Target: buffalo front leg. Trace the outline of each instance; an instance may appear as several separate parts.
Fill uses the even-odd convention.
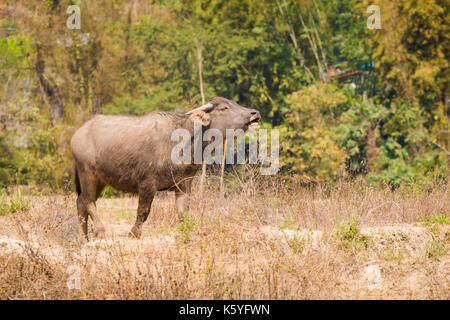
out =
[[[147,193],[141,192],[139,194],[139,201],[138,205],[136,221],[129,234],[129,237],[134,238],[140,238],[142,230],[142,225],[147,219],[150,212],[151,206],[154,196],[154,192],[152,191]]]

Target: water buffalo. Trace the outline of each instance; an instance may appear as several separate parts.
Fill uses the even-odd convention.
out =
[[[102,236],[105,229],[96,212],[96,201],[107,184],[120,191],[138,194],[139,198],[136,221],[129,234],[132,237],[140,238],[142,225],[147,219],[155,193],[162,190],[172,190],[176,192],[177,211],[181,214],[187,209],[192,178],[201,166],[192,161],[191,164],[175,164],[171,158],[171,150],[178,143],[171,140],[172,131],[180,128],[185,129],[194,137],[194,122],[199,122],[204,130],[214,128],[225,134],[225,129],[239,129],[246,130],[258,127],[260,116],[258,110],[245,108],[230,100],[220,97],[216,97],[203,106],[184,114],[165,112],[152,112],[140,117],[127,116],[97,115],[76,131],[71,140],[71,148],[75,163],[75,185],[78,196],[77,207],[79,222],[86,240],[88,240],[88,215],[93,220],[95,236]]]

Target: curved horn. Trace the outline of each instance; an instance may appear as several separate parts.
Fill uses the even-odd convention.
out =
[[[208,111],[212,109],[213,108],[213,104],[211,103],[207,103],[207,104],[192,110],[186,113],[188,115],[194,113],[198,111]]]

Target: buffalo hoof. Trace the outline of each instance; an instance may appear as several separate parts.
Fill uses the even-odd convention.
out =
[[[79,244],[83,245],[89,242],[89,239],[87,235],[82,235],[78,238]]]
[[[134,230],[130,231],[128,234],[128,237],[132,239],[139,239],[141,235],[141,232],[139,231],[132,231]]]
[[[95,232],[95,237],[98,238],[105,238],[105,228],[104,227],[97,229]]]

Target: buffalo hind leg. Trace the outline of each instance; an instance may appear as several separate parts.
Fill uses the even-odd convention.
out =
[[[97,180],[95,186],[95,196],[94,200],[90,202],[90,208],[88,205],[88,212],[92,219],[94,224],[94,229],[95,227],[94,233],[96,237],[103,237],[105,233],[105,228],[98,215],[96,205],[96,201],[100,195],[103,190],[105,186],[103,183]]]
[[[153,191],[139,191],[139,199],[137,213],[136,221],[129,234],[129,238],[141,238],[142,226],[147,219],[150,212],[151,206],[154,196],[155,192]]]
[[[83,204],[81,195],[79,195],[77,199],[77,205],[78,219],[81,230],[84,237],[87,242],[88,240],[88,212]]]
[[[90,178],[88,173],[84,175],[80,176],[81,189],[82,191],[77,200],[77,206],[79,221],[84,235],[87,241],[88,239],[88,216],[90,216],[93,222],[94,226],[94,233],[96,237],[101,237],[105,234],[105,229],[101,221],[98,216],[96,206],[96,201],[104,187],[104,185],[94,177],[91,174]]]

